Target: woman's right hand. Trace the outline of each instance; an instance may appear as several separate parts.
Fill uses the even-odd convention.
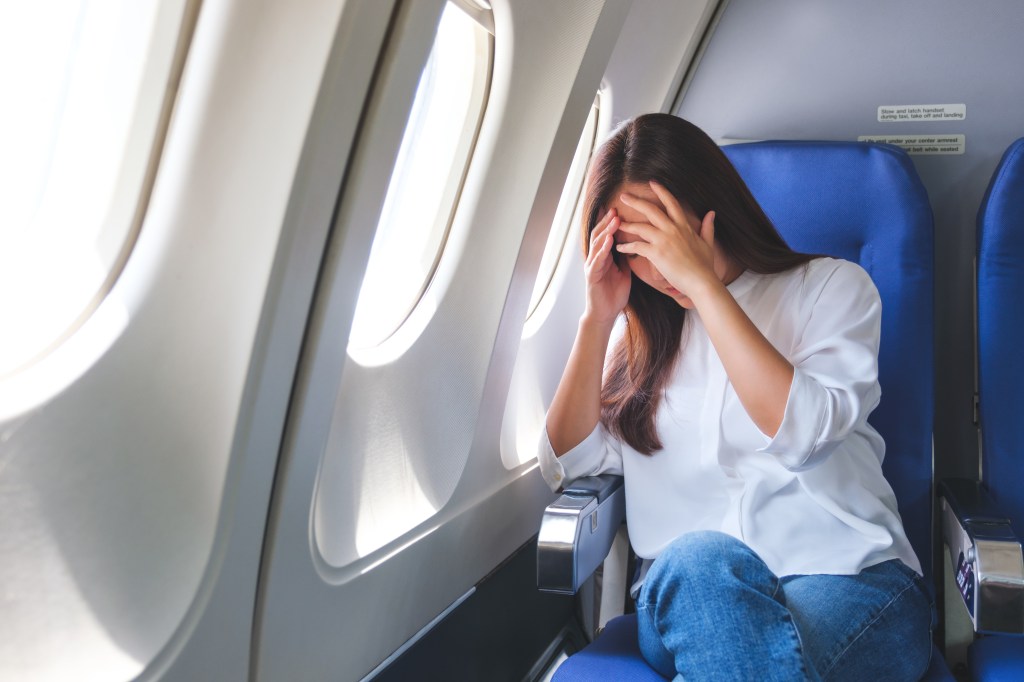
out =
[[[613,259],[614,237],[620,226],[620,219],[615,210],[609,210],[592,230],[585,265],[587,295],[586,310],[579,324],[579,328],[562,377],[547,413],[546,432],[554,453],[559,456],[569,451],[593,432],[601,417],[601,394],[603,369],[613,326],[617,317],[628,302],[632,274],[623,257],[621,266]]]
[[[587,292],[587,303],[585,315],[593,320],[609,324],[613,323],[628,302],[631,282],[631,271],[624,258],[622,264],[617,264],[613,256],[614,248],[614,236],[620,224],[620,219],[615,209],[611,209],[601,219],[591,233],[590,248],[585,265]]]

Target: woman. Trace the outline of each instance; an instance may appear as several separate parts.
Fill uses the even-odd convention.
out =
[[[855,263],[793,252],[783,241],[718,146],[692,123],[655,113],[626,122],[599,150],[590,172],[584,214],[587,300],[575,343],[549,412],[540,458],[542,472],[553,489],[581,476],[613,471],[624,474],[631,540],[642,565],[633,592],[636,599],[641,652],[662,675],[687,679],[766,680],[919,679],[929,664],[931,603],[920,577],[920,565],[903,531],[894,496],[881,471],[885,443],[866,420],[879,401],[877,366],[881,305],[869,276]],[[625,328],[609,354],[613,328],[624,312]]]

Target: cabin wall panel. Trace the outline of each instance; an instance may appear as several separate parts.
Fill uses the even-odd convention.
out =
[[[245,678],[263,528],[278,445],[291,384],[289,375],[264,377],[262,400],[253,397],[260,378],[254,367],[267,358],[260,324],[294,174],[341,8],[342,0],[307,0],[300,5],[204,0],[200,13],[148,210],[137,244],[116,284],[94,315],[59,349],[17,378],[42,385],[50,372],[68,370],[68,357],[88,351],[94,357],[58,396],[0,425],[1,546],[8,560],[1,562],[0,679],[121,679],[160,676],[173,668],[182,649],[190,650],[203,673],[179,672],[179,678]],[[200,623],[211,624],[218,637],[197,649],[187,648]],[[306,320],[301,315],[292,336],[300,335]],[[287,347],[275,358],[287,366]]]
[[[502,464],[498,447],[501,414],[529,296],[537,263],[520,262],[525,232],[531,224],[541,242],[550,223],[564,178],[628,4],[583,0],[553,4],[539,0],[511,2],[494,1],[495,69],[485,116],[448,243],[425,299],[409,320],[420,332],[401,356],[381,367],[356,366],[345,354],[345,340],[377,211],[386,187],[386,177],[369,182],[393,157],[405,112],[376,110],[379,146],[369,145],[364,134],[344,191],[320,290],[277,484],[261,596],[256,675],[263,679],[279,679],[300,668],[308,678],[359,679],[535,535],[543,507],[552,496],[534,466],[510,473]],[[358,459],[387,453],[363,449],[343,425],[362,409],[372,382],[383,381],[391,404],[373,417],[391,419],[386,410],[401,412],[393,443],[414,449],[423,468],[455,461],[457,485],[433,516],[376,551],[340,564],[319,553],[316,534],[339,532],[359,518],[338,506],[321,519],[315,512],[319,486],[354,484],[343,476],[322,476],[321,457],[359,474]]]

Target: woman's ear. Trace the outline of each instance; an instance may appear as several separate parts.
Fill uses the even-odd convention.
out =
[[[714,246],[715,225],[715,219],[716,215],[714,211],[709,211],[704,217],[701,223],[700,236],[709,246]]]

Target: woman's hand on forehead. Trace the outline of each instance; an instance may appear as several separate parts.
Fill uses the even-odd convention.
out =
[[[620,195],[621,202],[642,216],[646,221],[622,222],[618,232],[630,235],[629,240],[623,239],[615,246],[620,253],[634,254],[648,259],[674,288],[686,295],[710,278],[718,279],[714,269],[714,212],[709,212],[700,223],[666,188],[653,181],[649,185],[661,206],[651,200],[627,193]]]

